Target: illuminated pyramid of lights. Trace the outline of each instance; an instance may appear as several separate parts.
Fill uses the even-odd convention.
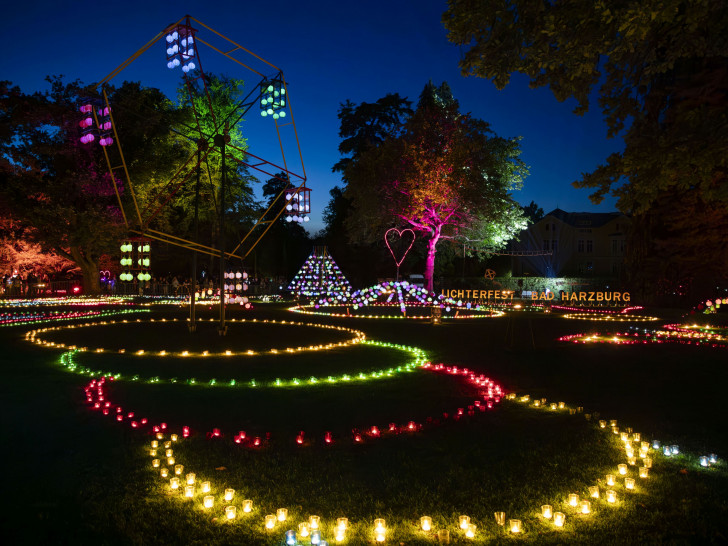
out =
[[[307,298],[323,298],[333,303],[337,301],[345,302],[350,298],[351,286],[325,247],[315,247],[312,253],[307,259],[287,288],[296,296]]]

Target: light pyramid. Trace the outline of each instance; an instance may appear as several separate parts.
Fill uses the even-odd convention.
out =
[[[287,288],[297,297],[316,299],[324,299],[331,303],[342,302],[349,300],[351,292],[351,286],[325,247],[315,247],[312,253],[307,259]]]

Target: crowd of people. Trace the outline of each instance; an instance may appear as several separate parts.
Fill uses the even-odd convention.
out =
[[[24,275],[20,274],[17,270],[10,273],[3,274],[2,284],[0,291],[0,295],[7,297],[35,297],[40,291],[49,281],[48,275],[37,276],[34,272],[31,271]]]

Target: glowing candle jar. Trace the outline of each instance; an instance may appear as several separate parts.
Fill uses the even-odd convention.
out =
[[[386,529],[385,524],[385,520],[381,518],[377,518],[374,522],[375,541],[380,542],[384,542],[385,540]]]
[[[542,516],[546,519],[551,519],[553,514],[553,510],[551,505],[542,505],[541,508],[541,512]]]
[[[716,464],[717,462],[717,455],[715,454],[710,454],[709,457],[709,462],[712,464]]]
[[[233,501],[232,500],[234,496],[234,489],[227,488],[229,489],[225,489],[224,496],[224,500],[227,502]],[[286,518],[279,520],[282,521]]]
[[[612,430],[613,434],[618,435],[619,433],[619,428],[615,426],[616,427],[612,427]]]
[[[462,515],[460,516],[459,517],[459,528],[465,531],[470,523],[470,517],[466,515]]]
[[[159,431],[156,435],[157,440],[163,440],[164,436],[164,434],[160,432]]]
[[[163,478],[167,478],[168,476],[168,469],[165,467],[160,469],[160,476]]]
[[[477,527],[475,524],[469,524],[467,529],[466,532],[465,536],[470,539],[474,538],[476,533]]]
[[[182,475],[184,467],[183,465],[179,464],[178,464],[174,466],[175,475]]]
[[[309,521],[310,529],[312,530],[316,530],[320,528],[320,517],[318,516],[313,515],[309,517]]]
[[[253,505],[253,501],[249,499],[245,499],[247,500],[244,500],[242,506],[244,514],[245,513],[250,513],[252,510]]]
[[[606,420],[600,420],[599,423],[599,427],[603,429],[606,428],[607,423]]]
[[[204,493],[209,493],[211,489],[210,482],[208,481],[204,481],[200,483],[201,488],[201,492]]]
[[[565,402],[559,402],[558,406],[560,410],[565,408]]]
[[[227,506],[225,509],[225,513],[226,519],[230,520],[235,519],[237,514],[237,510],[236,506]]]
[[[628,464],[632,466],[635,466],[637,462],[637,461],[636,457],[632,456],[629,456],[628,459]]]
[[[522,531],[522,527],[521,520],[515,519],[510,519],[509,522],[509,526],[510,532],[515,533],[519,533]]]
[[[558,406],[557,405],[556,403],[551,403],[550,405],[550,409],[552,410],[556,410]]]
[[[573,507],[577,507],[579,503],[579,495],[577,494],[569,494],[568,501],[569,506]]]
[[[437,537],[439,542],[443,544],[449,544],[450,542],[450,534],[449,530],[445,529],[439,529],[437,532]]]
[[[279,522],[282,522],[286,520],[288,512],[286,508],[279,508],[276,513],[276,517]]]
[[[311,535],[311,545],[314,546],[319,546],[323,544],[327,546],[329,545],[324,541],[323,543],[321,539],[321,534],[320,530],[312,530]]]
[[[348,528],[348,518],[344,517],[339,517],[341,518],[337,518],[336,528],[337,530],[346,531]]]
[[[167,449],[165,453],[166,457],[172,457],[173,455],[173,450],[171,449]]]
[[[296,535],[295,531],[291,530],[287,530],[285,534],[285,544],[288,546],[295,546],[296,542],[297,542]]]
[[[424,516],[420,518],[420,525],[422,530],[425,531],[430,531],[432,528],[432,521],[431,517],[427,516]]]
[[[165,449],[167,449],[171,448],[171,441],[165,441],[164,444],[163,443]]]
[[[496,522],[499,526],[504,526],[505,524],[505,512],[495,512],[494,515]]]
[[[194,492],[195,488],[194,485],[186,485],[185,488],[185,492],[184,494],[186,498],[191,498],[194,496]]]
[[[171,489],[175,490],[179,488],[180,483],[179,478],[178,478],[175,477],[170,479],[170,485]]]
[[[579,511],[582,514],[588,514],[591,512],[591,508],[590,501],[586,500],[582,500],[580,504]]]
[[[606,493],[606,498],[608,503],[616,503],[617,499],[617,496],[615,491],[611,490],[607,490]]]
[[[167,463],[169,466],[173,466],[175,463],[175,458],[173,457],[168,457],[167,459]]]
[[[618,471],[620,475],[626,475],[628,470],[628,468],[626,464],[619,464],[618,467]]]
[[[650,448],[650,446],[649,442],[645,441],[642,441],[640,444],[640,451],[648,451]]]
[[[149,451],[149,455],[152,457],[156,457],[157,455],[157,451],[156,449],[152,449]]]
[[[309,524],[305,522],[303,522],[298,525],[298,530],[301,537],[308,537],[309,535]]]
[[[610,423],[610,427],[616,427],[617,425],[617,420],[610,420],[609,425]]]
[[[634,433],[633,436],[633,441],[638,442],[641,440],[641,434],[639,433]]]
[[[707,456],[703,456],[699,457],[699,464],[703,467],[708,467],[709,465],[709,461]]]
[[[214,504],[214,496],[210,495],[208,495],[203,498],[203,507],[206,508],[212,508]]]
[[[591,486],[587,489],[589,489],[589,494],[591,498],[599,498],[600,496],[599,486]]]
[[[565,514],[560,512],[555,512],[554,515],[554,525],[559,528],[563,528],[565,521]]]
[[[657,450],[660,448],[660,444],[661,445],[659,440],[653,440],[652,444],[652,448],[656,450]]]
[[[152,462],[152,467],[155,468],[159,468],[160,464],[160,460],[158,459],[153,459]]]
[[[645,479],[648,477],[649,469],[646,467],[643,466],[639,468],[639,477],[643,479]]]
[[[275,525],[276,521],[276,515],[272,514],[273,515],[266,515],[265,518],[265,525],[266,529],[273,529]]]
[[[648,469],[652,467],[652,458],[650,457],[645,457],[643,461],[643,463],[644,467],[648,468]]]
[[[628,435],[626,432],[622,432],[620,435],[620,439],[624,442],[627,442],[629,439]]]
[[[172,434],[170,437],[171,441],[173,442],[177,442],[178,440],[178,435],[176,434]]]
[[[632,478],[625,478],[625,488],[628,490],[634,490],[635,482],[636,481]]]
[[[663,450],[663,454],[667,457],[670,457],[672,453],[670,447],[671,446],[664,446]]]
[[[670,448],[672,455],[678,455],[679,453],[679,447],[676,445],[671,445]]]
[[[186,481],[187,485],[193,485],[195,484],[196,476],[194,473],[188,473],[186,476]]]
[[[156,440],[152,440],[151,443],[151,448],[155,448],[154,449],[158,448],[159,444],[160,443]]]

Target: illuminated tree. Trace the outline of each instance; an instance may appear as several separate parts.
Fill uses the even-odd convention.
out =
[[[425,275],[428,290],[432,290],[435,259],[439,241],[462,236],[477,240],[472,246],[483,248],[502,248],[508,240],[526,226],[521,208],[514,202],[509,192],[520,187],[528,169],[519,158],[520,152],[519,140],[502,138],[495,135],[486,122],[459,112],[459,106],[445,85],[438,88],[428,84],[422,94],[417,111],[403,126],[401,136],[387,139],[377,146],[368,148],[346,167],[345,173],[348,183],[345,196],[351,200],[353,211],[346,222],[351,238],[371,240],[381,237],[385,229],[394,225],[408,227],[423,234],[428,242]]]

